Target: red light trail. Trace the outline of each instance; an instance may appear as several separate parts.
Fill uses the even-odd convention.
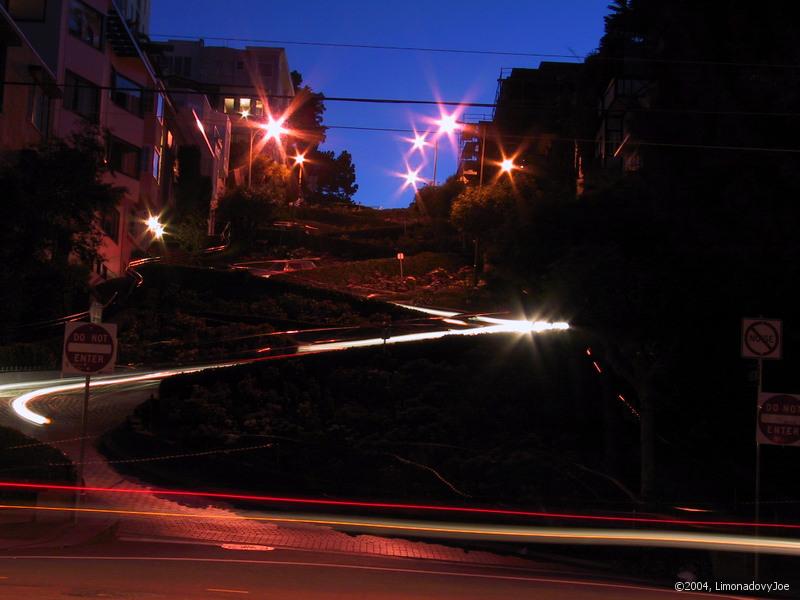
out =
[[[298,498],[183,490],[145,489],[125,489],[100,487],[18,482],[0,482],[0,488],[74,491],[127,494],[149,494],[161,496],[197,496],[227,500],[238,500],[271,503],[277,503],[358,508],[412,510],[435,512],[560,519],[565,520],[572,520],[671,525],[734,527],[753,528],[757,523],[745,521],[701,520],[593,515],[535,511],[417,504]],[[766,528],[800,530],[800,524],[758,523],[759,527]]]

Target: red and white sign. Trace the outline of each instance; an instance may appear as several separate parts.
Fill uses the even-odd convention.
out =
[[[86,375],[100,373],[112,373],[116,362],[117,346],[117,324],[100,324],[79,322],[66,324],[65,334],[62,358],[62,373],[67,374],[77,374]]]
[[[402,261],[403,259],[404,261],[404,253],[401,252],[397,254],[397,259]]]
[[[778,319],[743,319],[742,326],[742,357],[760,359],[780,359],[782,355],[782,321]]]
[[[800,446],[800,395],[788,394],[760,393],[758,402],[757,436],[757,443],[762,444]]]

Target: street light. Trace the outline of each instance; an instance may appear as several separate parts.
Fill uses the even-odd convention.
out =
[[[512,170],[518,168],[514,163],[512,158],[506,158],[501,161],[500,166],[502,172],[506,173],[511,174]]]
[[[415,150],[423,151],[425,146],[429,144],[426,140],[428,133],[426,132],[422,134],[417,134],[415,131],[415,136],[412,142],[412,151]]]
[[[161,239],[165,232],[164,226],[160,222],[158,216],[150,215],[146,221],[148,231],[157,239]]]
[[[295,207],[301,203],[302,199],[302,190],[303,170],[304,164],[306,160],[304,155],[298,151],[293,158],[295,164],[298,168],[298,193],[297,198],[293,206]],[[294,218],[294,209],[293,214],[292,218]]]
[[[260,130],[266,131],[265,140],[273,140],[280,141],[281,137],[289,132],[283,125],[286,119],[283,116],[276,119],[270,114],[266,123],[261,123],[251,128],[250,139],[250,144],[248,164],[248,189],[251,189],[252,173],[253,149],[254,139],[257,131]],[[250,112],[245,110],[241,113],[243,118],[247,118]]]
[[[439,139],[443,133],[448,136],[453,134],[455,130],[459,128],[456,118],[457,118],[455,113],[451,114],[443,114],[440,119],[436,121],[438,128],[438,135],[435,139],[434,144],[434,155],[433,178],[433,185],[436,186],[437,178],[438,153]]]

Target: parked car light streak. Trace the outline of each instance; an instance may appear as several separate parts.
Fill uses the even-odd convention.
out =
[[[235,520],[331,526],[346,529],[377,531],[388,533],[422,534],[450,538],[475,539],[486,538],[502,541],[572,544],[676,547],[698,549],[730,551],[758,551],[764,553],[800,556],[800,540],[712,533],[647,530],[631,530],[491,525],[418,521],[412,520],[382,519],[364,517],[334,518],[323,515],[247,514],[235,515],[212,513],[185,513],[161,511],[141,511],[113,508],[81,508],[54,506],[0,505],[0,509],[109,514],[137,517],[208,520]]]

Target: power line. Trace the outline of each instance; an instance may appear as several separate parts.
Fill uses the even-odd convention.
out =
[[[498,108],[498,103],[488,103],[448,100],[362,97],[356,96],[326,96],[320,93],[314,93],[323,102],[334,102],[408,105],[453,106],[465,108]],[[689,114],[734,116],[800,117],[800,112],[741,111],[731,110],[710,110],[691,108],[650,108],[632,107],[625,109],[625,112]],[[258,86],[241,84],[202,84],[214,89],[200,90],[166,86],[162,88],[143,86],[139,88],[142,92],[209,96],[234,93],[238,90],[255,90]],[[552,105],[540,105],[523,102],[502,105],[507,109],[558,112],[564,112],[564,108]],[[61,88],[89,89],[108,91],[126,91],[126,89],[109,85],[99,85],[75,82],[70,84],[56,83],[52,85]],[[599,112],[595,106],[576,106],[565,109],[569,112]],[[292,100],[299,97],[294,95],[263,94],[265,99]],[[2,81],[3,85],[31,86],[36,83],[24,81]]]
[[[582,61],[585,57],[572,54],[564,54],[532,52],[444,48],[386,45],[376,44],[298,41],[252,38],[213,36],[194,36],[167,34],[150,34],[150,37],[181,40],[195,40],[200,39],[217,41],[272,44],[357,49],[404,51],[458,54],[490,55],[544,58],[558,58]]]
[[[579,64],[588,59],[612,62],[630,62],[678,64],[688,65],[733,66],[752,68],[800,69],[800,64],[776,63],[764,63],[733,61],[636,57],[631,56],[621,57],[612,57],[589,53],[584,55],[517,51],[469,49],[461,48],[445,48],[373,44],[269,39],[228,36],[194,36],[162,33],[158,34],[150,34],[150,38],[157,38],[192,41],[197,40],[210,40],[215,41],[321,47],[353,49],[423,52],[449,54],[472,55],[507,56],[562,59],[575,61]]]

